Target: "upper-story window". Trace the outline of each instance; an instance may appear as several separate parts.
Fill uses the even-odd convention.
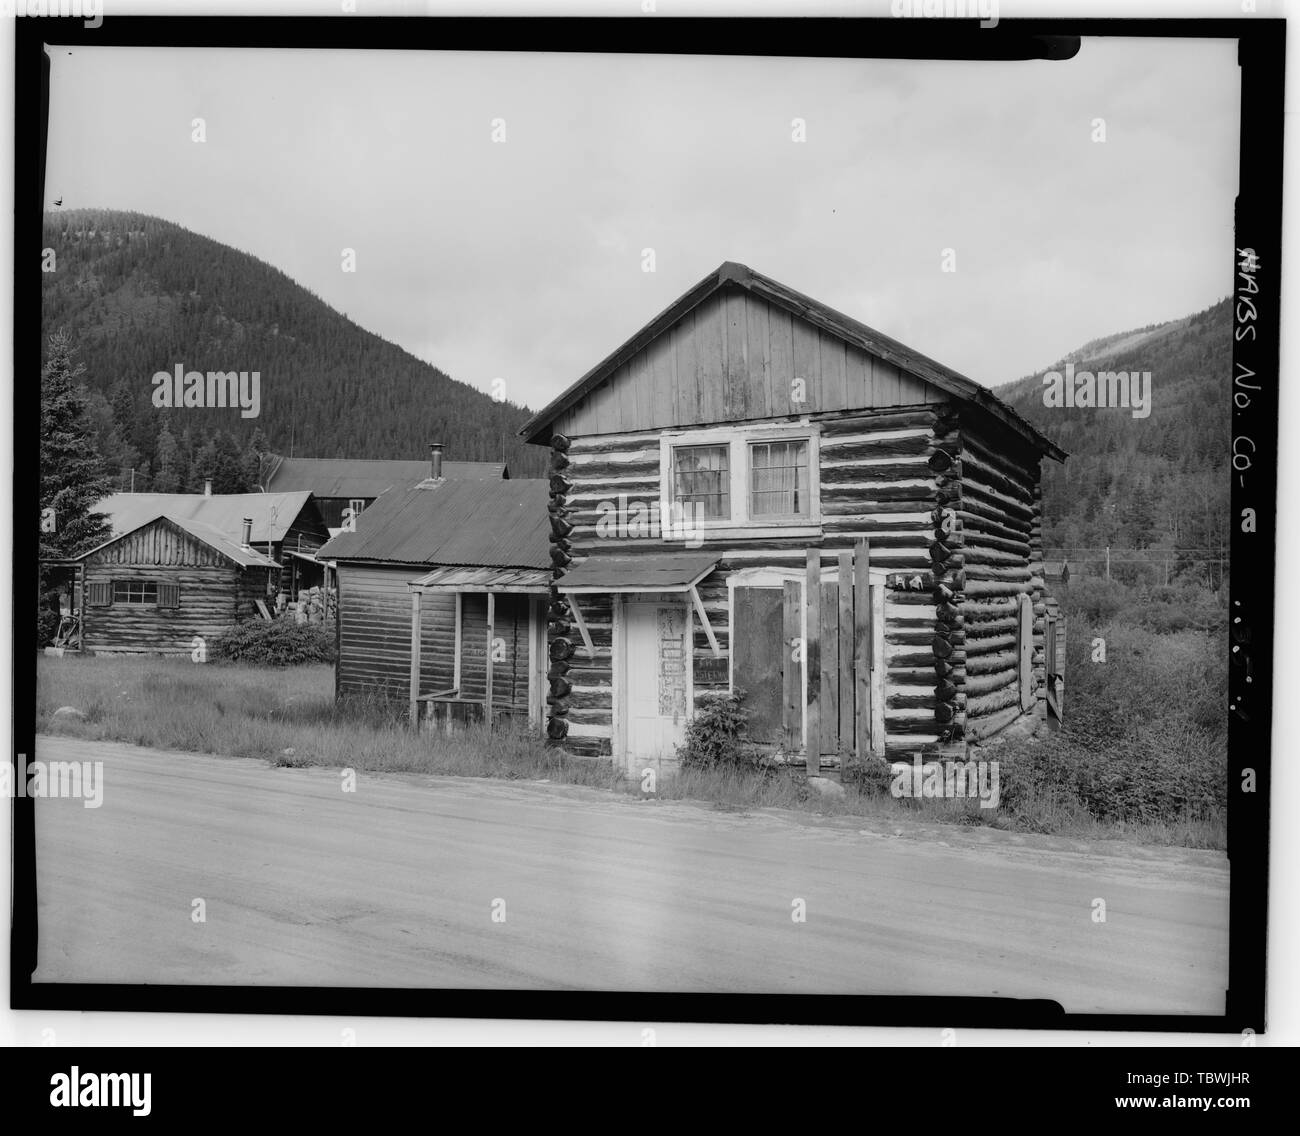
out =
[[[730,427],[668,434],[661,437],[662,497],[675,509],[683,510],[690,520],[713,526],[806,527],[819,520],[816,429],[805,425],[786,427]]]
[[[354,516],[359,515],[363,510],[365,506],[365,499],[349,499],[349,508]]]
[[[730,448],[727,444],[674,446],[673,451],[673,501],[693,508],[692,515],[710,519],[729,519],[731,515],[730,500]]]
[[[805,517],[810,516],[808,439],[750,443],[750,517]]]

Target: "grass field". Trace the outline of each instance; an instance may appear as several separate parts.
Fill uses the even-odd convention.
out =
[[[413,733],[405,723],[405,704],[334,703],[332,668],[324,664],[271,669],[238,664],[194,664],[185,660],[39,656],[37,730],[173,750],[262,759],[278,764],[564,782],[641,795],[642,783],[620,776],[609,761],[574,757],[552,747],[526,728],[489,733],[474,728],[452,736]],[[1223,809],[1173,785],[1155,808],[1108,809],[1105,793],[1126,792],[1115,760],[1134,762],[1143,776],[1169,779],[1161,763],[1103,733],[1059,736],[1044,743],[1009,743],[983,752],[1001,763],[1001,807],[984,810],[974,800],[896,799],[887,792],[889,777],[875,778],[872,787],[849,786],[843,796],[823,797],[798,776],[783,771],[691,770],[660,778],[654,795],[661,799],[699,799],[727,812],[766,807],[993,827],[1090,839],[1114,839],[1204,848],[1224,847]],[[1205,746],[1185,730],[1173,743],[1172,760],[1201,770]],[[61,705],[79,708],[86,720],[51,719]],[[1150,795],[1147,785],[1128,785],[1140,800]],[[1126,681],[1117,667],[1112,681]],[[1087,704],[1087,691],[1073,699]]]

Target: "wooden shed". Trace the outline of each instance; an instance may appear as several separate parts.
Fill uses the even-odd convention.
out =
[[[549,737],[577,752],[608,755],[632,773],[649,763],[672,761],[698,700],[710,692],[747,691],[751,739],[796,764],[823,771],[986,739],[1025,714],[1047,714],[1045,642],[1059,615],[1049,614],[1042,567],[1040,461],[1065,453],[987,389],[860,323],[742,265],[728,262],[704,279],[529,421],[523,437],[552,449],[549,513],[555,579],[549,611]]]
[[[358,517],[355,531],[338,533],[320,552],[337,567],[339,608],[336,693],[340,696],[375,696],[408,703],[412,713],[446,722],[485,717],[490,722],[502,716],[528,717],[541,729],[545,697],[544,622],[550,579],[546,481],[534,480],[461,480],[427,478],[388,490]]]
[[[190,518],[157,516],[77,557],[82,625],[81,648],[97,654],[142,654],[189,655],[242,620],[258,617],[257,601],[264,601],[281,566],[249,545],[249,525],[241,525],[243,534],[234,536]]]

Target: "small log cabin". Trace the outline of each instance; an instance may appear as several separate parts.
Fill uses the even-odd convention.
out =
[[[250,545],[251,519],[241,522],[242,535],[235,537],[199,521],[158,515],[76,558],[82,617],[81,648],[95,654],[137,654],[190,655],[243,620],[258,618],[257,601],[265,601],[281,566]]]
[[[306,491],[275,493],[219,494],[113,493],[98,503],[95,510],[108,516],[114,536],[133,530],[145,521],[163,514],[175,521],[189,520],[233,538],[239,537],[244,518],[252,520],[251,545],[283,569],[275,581],[293,600],[301,589],[324,583],[323,570],[316,560],[316,552],[329,538],[329,531],[312,495]]]
[[[843,771],[855,764],[931,751],[961,752],[1027,714],[1043,717],[1060,704],[1064,637],[1044,589],[1040,461],[1066,457],[1061,449],[985,388],[903,345],[743,265],[728,262],[704,279],[531,419],[520,433],[553,454],[548,508],[554,581],[548,612],[548,737],[575,752],[610,756],[629,772],[674,759],[690,715],[708,693],[746,691],[751,741],[810,771]]]
[[[458,721],[518,717],[542,727],[545,702],[545,607],[550,591],[550,553],[546,507],[549,489],[546,480],[458,480],[431,476],[387,491],[357,517],[355,530],[338,533],[320,552],[336,567],[338,586],[336,697],[365,696],[407,702],[414,721],[432,720],[449,727]]]

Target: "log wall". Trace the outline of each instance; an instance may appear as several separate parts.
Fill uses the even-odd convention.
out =
[[[168,610],[151,605],[116,602],[107,606],[85,606],[83,646],[88,650],[103,653],[191,655],[195,636],[209,642],[243,620],[256,617],[255,599],[265,599],[269,568],[241,568],[211,547],[161,518],[102,549],[86,560],[86,595],[92,584],[127,580],[177,584],[180,607]]]
[[[959,607],[965,632],[966,737],[972,741],[984,740],[1026,713],[1022,700],[1019,644],[1020,596],[1029,596],[1033,606],[1033,713],[1045,714],[1045,671],[1043,665],[1045,594],[1041,538],[1042,498],[1038,455],[972,410],[961,413],[960,456],[957,513],[964,556],[965,591]]]
[[[899,574],[898,584],[885,595],[885,724],[887,756],[900,756],[962,738],[965,724],[966,645],[961,592],[965,550],[959,516],[962,498],[962,439],[954,409],[947,403],[930,403],[862,412],[809,415],[820,444],[819,479],[821,522],[813,536],[766,535],[761,527],[707,532],[702,549],[720,556],[719,568],[700,584],[701,596],[723,654],[730,650],[727,576],[742,568],[777,568],[799,573],[809,547],[818,549],[826,579],[833,579],[837,555],[864,537],[870,541],[871,567]],[[601,503],[621,504],[631,514],[639,505],[647,518],[658,505],[661,484],[659,430],[552,438],[551,500],[552,558],[557,580],[569,564],[596,555],[660,554],[688,548],[682,541],[665,543],[653,530],[648,537],[597,534]],[[549,656],[548,737],[579,753],[611,754],[613,742],[612,604],[608,598],[582,596],[581,606],[596,649],[589,660],[565,602],[554,592],[548,612]],[[695,619],[694,659],[713,658],[707,635]],[[695,697],[727,683],[701,681],[696,666]],[[976,540],[977,559],[984,557],[984,543]]]

